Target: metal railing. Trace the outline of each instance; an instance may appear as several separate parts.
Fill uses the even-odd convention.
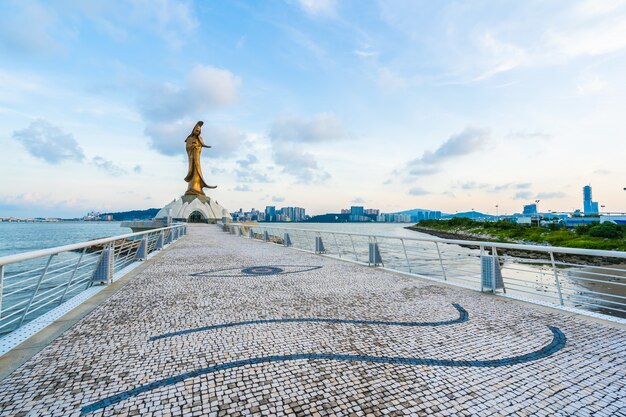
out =
[[[174,225],[169,227],[111,237],[8,256],[0,257],[0,336],[13,331],[63,303],[96,284],[107,284],[112,282],[113,275],[137,261],[146,260],[149,254],[162,248],[186,234],[186,225]]]
[[[478,290],[539,303],[570,307],[618,317],[626,318],[626,252],[487,242],[446,239],[434,237],[406,237],[255,225],[235,224],[223,225],[224,231],[250,238],[258,239],[332,257],[368,265],[378,266],[424,278],[441,281]]]

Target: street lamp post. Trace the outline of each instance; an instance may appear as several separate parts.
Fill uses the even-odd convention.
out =
[[[496,211],[496,220],[499,221],[499,205],[495,205]]]

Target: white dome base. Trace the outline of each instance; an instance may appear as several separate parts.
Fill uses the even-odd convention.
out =
[[[170,218],[175,221],[206,223],[215,223],[218,221],[231,221],[232,219],[229,212],[215,201],[206,196],[183,195],[165,206],[156,214],[155,219]]]

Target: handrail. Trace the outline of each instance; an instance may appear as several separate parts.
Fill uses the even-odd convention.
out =
[[[45,256],[48,256],[68,251],[72,251],[92,246],[109,243],[119,240],[131,237],[139,236],[160,231],[182,227],[184,225],[172,225],[170,226],[138,232],[87,241],[79,243],[60,246],[17,254],[0,257],[0,266],[2,266],[13,263],[34,259]]]
[[[461,245],[492,247],[507,249],[517,249],[527,251],[533,251],[549,253],[554,252],[578,255],[583,255],[605,257],[614,257],[626,259],[626,251],[601,250],[591,249],[570,248],[553,246],[514,244],[484,241],[477,241],[453,239],[447,239],[435,237],[431,238],[411,237],[387,235],[344,232],[316,229],[307,229],[283,227],[260,225],[248,225],[231,223],[232,226],[256,228],[269,228],[285,230],[324,233],[332,233],[340,235],[382,238],[393,239],[400,239],[416,241],[432,242],[436,242]]]
[[[248,225],[233,223],[223,226],[224,231],[272,243],[279,243],[284,236],[283,245],[308,252],[339,258],[352,253],[357,263],[370,266],[384,265],[384,269],[403,273],[495,294],[517,298],[532,302],[547,303],[586,314],[596,315],[607,319],[626,324],[626,297],[611,295],[609,286],[626,286],[626,268],[604,266],[604,260],[612,257],[615,263],[623,263],[620,259],[626,259],[626,252],[549,246],[515,244],[430,237],[416,237],[365,233],[268,225]],[[557,261],[554,254],[566,254],[600,258],[605,258],[598,266],[576,258],[565,261]],[[336,242],[318,252],[317,245],[313,246],[313,237]],[[604,285],[608,288],[590,288],[585,283],[591,281]],[[250,232],[244,234],[236,231],[248,226]],[[513,249],[521,254],[512,254],[500,249]],[[524,258],[523,252],[533,255]],[[267,238],[268,233],[278,239]]]

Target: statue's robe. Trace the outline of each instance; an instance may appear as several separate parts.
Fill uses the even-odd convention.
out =
[[[210,186],[204,181],[201,170],[200,159],[202,148],[204,144],[200,136],[189,135],[185,141],[186,143],[186,149],[188,157],[188,173],[184,179],[188,184],[188,188],[185,195],[205,195],[202,189],[205,188],[217,188],[214,186]]]

